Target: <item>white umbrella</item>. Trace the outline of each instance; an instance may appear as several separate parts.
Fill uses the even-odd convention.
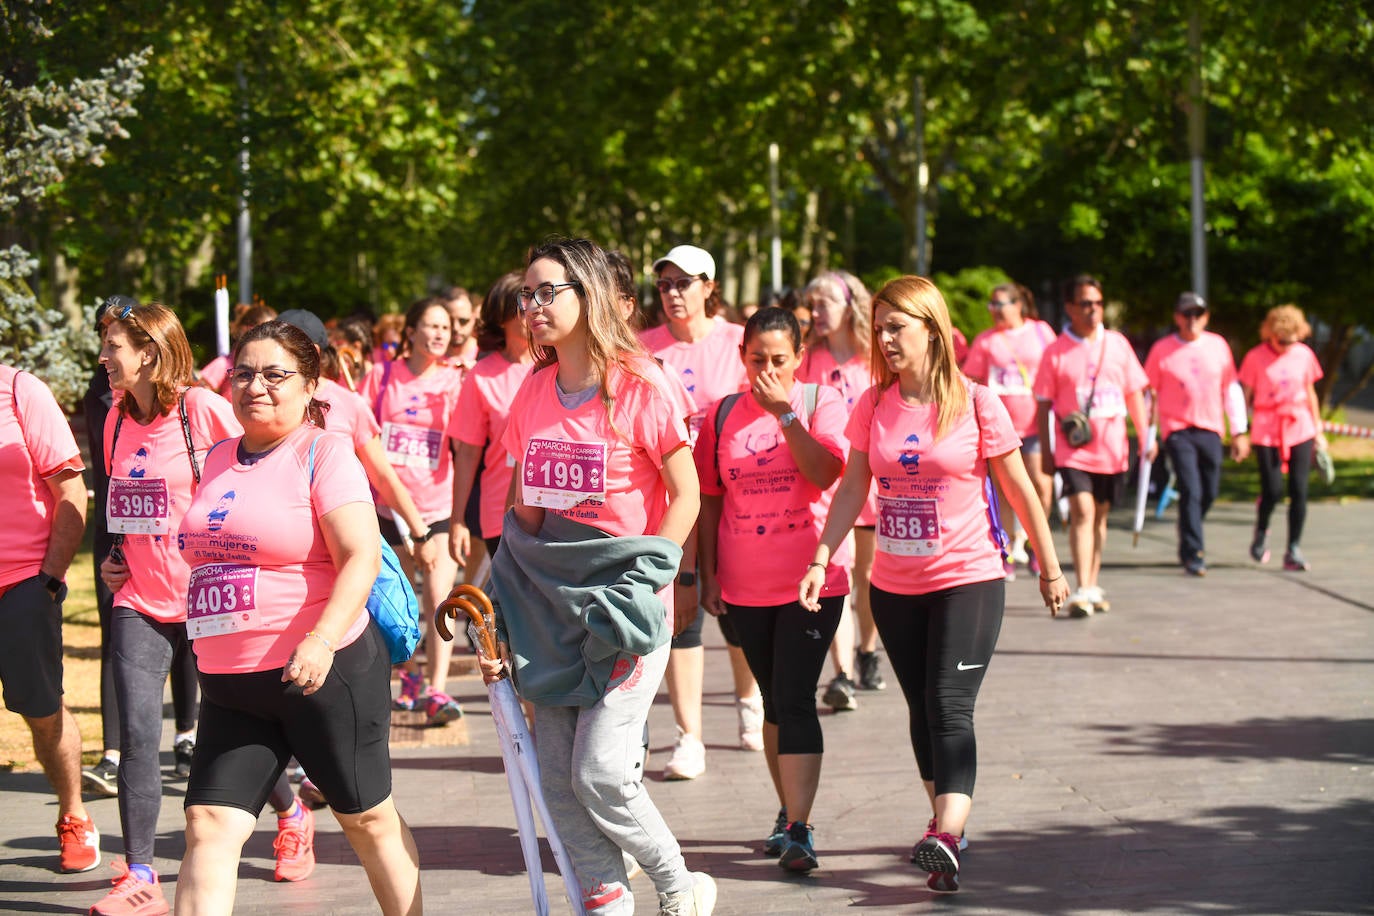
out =
[[[1133,533],[1133,547],[1138,546],[1139,538],[1143,527],[1149,488],[1150,478],[1153,462],[1141,452],[1138,463],[1138,478],[1136,508]],[[1156,427],[1152,424],[1148,430],[1146,442],[1154,442],[1156,435]]]
[[[503,674],[501,679],[487,685],[491,707],[516,816],[519,839],[526,866],[536,915],[548,916],[549,903],[542,875],[542,867],[532,810],[537,807],[550,846],[575,914],[583,916],[581,888],[555,828],[542,795],[539,770],[535,749],[520,703],[507,676]],[[459,584],[435,612],[435,626],[445,640],[452,640],[452,635],[445,618],[456,618],[459,610],[469,617],[469,633],[484,656],[499,658],[495,629],[494,610],[488,597],[481,589],[469,584]]]

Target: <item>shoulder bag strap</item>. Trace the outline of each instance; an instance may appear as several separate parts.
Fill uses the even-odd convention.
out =
[[[178,405],[180,420],[188,456],[193,473],[194,481],[198,487],[201,479],[200,468],[197,463],[195,453],[186,406],[186,392],[184,389],[180,396]]]

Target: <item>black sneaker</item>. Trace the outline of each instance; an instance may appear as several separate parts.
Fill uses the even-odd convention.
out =
[[[1297,544],[1293,544],[1288,547],[1283,559],[1283,566],[1286,571],[1303,572],[1310,570],[1310,564],[1306,561]]]
[[[857,658],[859,673],[859,680],[858,685],[860,689],[873,691],[882,690],[887,686],[880,670],[878,653],[858,651]]]
[[[776,857],[781,854],[788,841],[788,835],[787,830],[789,821],[786,808],[782,807],[779,811],[771,833],[765,841],[764,854],[770,857]]]
[[[174,775],[178,778],[189,778],[195,745],[193,739],[183,739],[176,742],[174,748]]]
[[[787,844],[782,852],[778,863],[780,867],[795,872],[809,872],[819,866],[813,846],[813,831],[810,825],[795,821],[787,827]]]
[[[841,674],[832,679],[823,696],[823,702],[835,711],[851,711],[857,709],[856,691],[855,684],[845,674]]]
[[[82,784],[84,789],[93,794],[108,797],[116,797],[118,793],[117,776],[119,765],[107,757],[103,758],[93,767],[82,772]]]
[[[1205,577],[1207,573],[1207,569],[1204,561],[1200,558],[1196,558],[1185,562],[1184,567],[1186,573],[1191,576],[1198,577]]]
[[[1271,555],[1267,543],[1267,531],[1262,529],[1256,528],[1254,534],[1249,550],[1250,557],[1257,563],[1262,564],[1268,563]]]

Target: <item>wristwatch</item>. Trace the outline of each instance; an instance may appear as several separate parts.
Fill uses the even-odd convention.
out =
[[[64,583],[61,579],[44,573],[40,573],[40,581],[44,588],[50,595],[55,600],[63,587]]]
[[[680,573],[677,579],[677,584],[684,587],[692,587],[696,585],[697,581],[697,574],[693,571],[685,571]]]
[[[428,542],[436,533],[434,528],[430,527],[423,536],[419,536],[412,534],[411,539],[414,544],[422,544]]]
[[[789,411],[780,416],[779,419],[780,426],[785,429],[797,420],[797,414],[793,411]]]

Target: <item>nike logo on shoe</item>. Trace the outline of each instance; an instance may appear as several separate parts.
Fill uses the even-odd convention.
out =
[[[808,629],[804,631],[805,635],[812,639],[817,640],[821,639],[821,635],[818,629]]]
[[[985,667],[985,663],[983,664],[967,665],[961,661],[956,664],[957,671],[965,671]]]

